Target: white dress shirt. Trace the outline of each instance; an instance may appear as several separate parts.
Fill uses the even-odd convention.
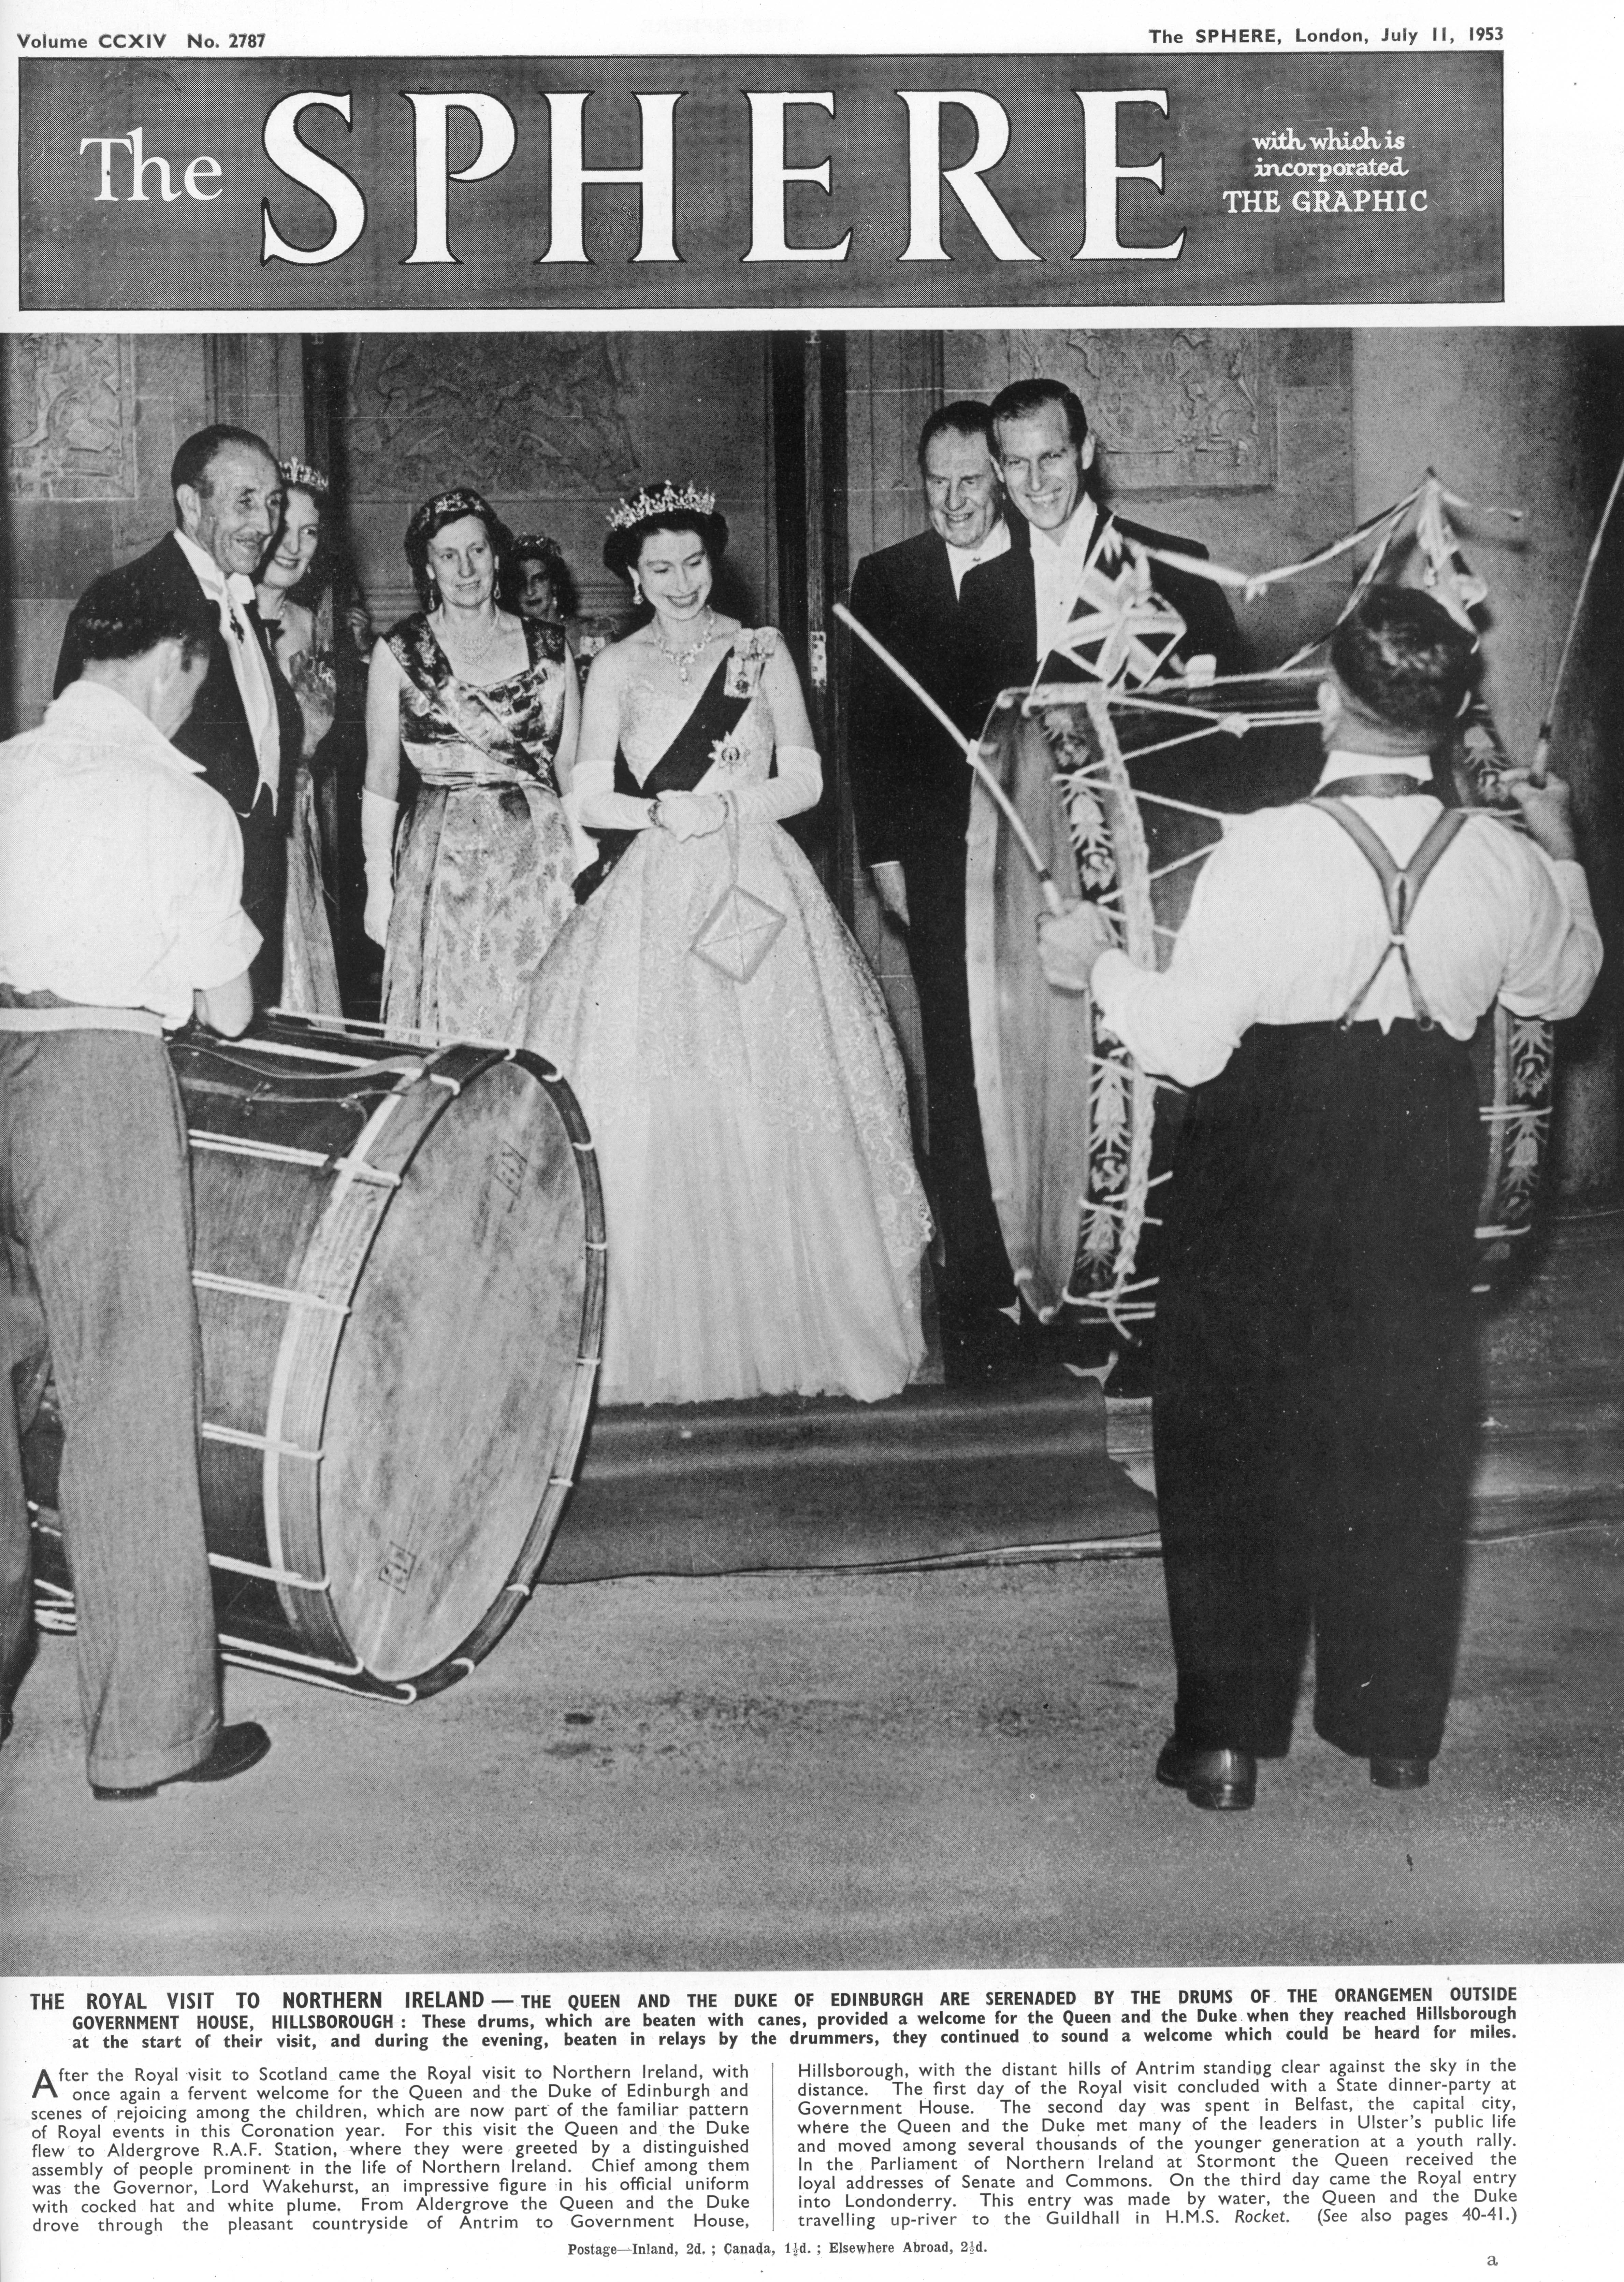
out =
[[[971,569],[983,563],[994,561],[1009,551],[1010,537],[1007,522],[1001,516],[977,547],[963,549],[947,541],[947,553],[956,596],[961,595],[963,579]]]
[[[1037,655],[1040,669],[1050,652],[1062,644],[1079,594],[1099,519],[1094,501],[1085,493],[1057,539],[1034,526],[1030,531],[1030,549],[1033,567],[1037,618]]]
[[[1226,819],[1224,835],[1203,867],[1166,970],[1141,970],[1120,951],[1108,951],[1094,966],[1092,986],[1100,1018],[1148,1069],[1192,1086],[1217,1075],[1251,1025],[1326,1022],[1341,1020],[1380,959],[1389,932],[1382,889],[1372,865],[1337,823],[1302,803]],[[1488,811],[1476,811],[1443,855],[1419,897],[1408,929],[1409,959],[1433,1019],[1462,1041],[1497,998],[1515,1013],[1560,1020],[1582,1006],[1601,964],[1601,945],[1581,866],[1551,859],[1527,836]],[[1430,781],[1430,764],[1333,751],[1319,781],[1328,790],[1347,776],[1405,772],[1419,779],[1415,795],[1349,799],[1402,866],[1413,856],[1442,805],[1420,782]],[[1398,953],[1392,953],[1365,999],[1357,1019],[1388,1027],[1414,1013]]]
[[[225,574],[213,557],[178,528],[174,535],[205,594],[216,604],[233,671],[255,746],[261,786],[268,791],[275,807],[281,774],[281,733],[270,664],[246,612],[256,594],[252,580],[240,573]]]
[[[216,989],[245,971],[260,944],[259,934],[241,909],[242,835],[230,806],[136,707],[104,684],[81,679],[50,705],[40,726],[0,746],[0,979],[21,992],[48,991],[76,1004],[151,1009],[173,1028],[191,1017],[193,991]]]

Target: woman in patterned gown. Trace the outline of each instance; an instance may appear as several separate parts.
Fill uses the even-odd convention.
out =
[[[362,817],[367,880],[367,934],[385,947],[383,1015],[391,1032],[519,1042],[530,987],[544,952],[575,905],[571,880],[577,865],[561,794],[568,783],[581,699],[561,625],[524,620],[498,607],[497,580],[510,534],[479,493],[460,487],[431,498],[412,515],[405,547],[422,609],[398,624],[375,648],[367,694],[367,765]],[[393,849],[403,751],[421,783]]]
[[[606,1402],[681,1402],[788,1393],[889,1396],[905,1386],[922,1358],[918,1268],[931,1225],[911,1150],[902,1066],[877,982],[781,819],[816,804],[822,772],[793,664],[772,629],[746,630],[709,606],[713,569],[727,538],[711,495],[668,486],[616,510],[604,558],[652,608],[651,622],[597,656],[589,678],[571,804],[580,822],[606,834],[607,877],[550,951],[533,984],[526,1041],[559,1065],[581,1098],[596,1145],[607,1202],[609,1284],[600,1393]],[[693,945],[735,882],[768,910],[745,908],[745,929],[774,937],[748,980],[710,962]]]
[[[316,569],[329,485],[325,475],[295,459],[281,462],[284,502],[279,530],[256,575],[256,601],[277,666],[298,701],[305,737],[294,785],[284,920],[282,1004],[297,1011],[336,1017],[343,1010],[325,882],[317,778],[330,776],[335,757],[328,742],[335,726],[337,692],[332,658],[318,650],[313,601],[319,600],[320,578]]]

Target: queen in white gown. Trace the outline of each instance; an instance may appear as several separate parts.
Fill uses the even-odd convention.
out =
[[[772,628],[749,631],[710,608],[711,571],[727,535],[709,495],[667,488],[616,510],[605,557],[653,607],[653,620],[593,661],[569,803],[579,824],[604,834],[606,878],[553,943],[533,980],[525,1041],[560,1067],[580,1098],[595,1141],[607,1201],[608,1289],[600,1398],[609,1403],[671,1403],[790,1393],[881,1398],[901,1390],[922,1359],[918,1277],[930,1218],[913,1160],[901,1061],[873,974],[780,819],[812,808],[821,796],[822,771],[793,665]],[[744,909],[746,944],[785,920],[748,980],[711,963],[692,946],[734,882],[770,910]],[[737,935],[730,907],[719,932]]]

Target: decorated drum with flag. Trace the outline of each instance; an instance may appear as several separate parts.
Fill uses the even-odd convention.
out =
[[[1037,875],[999,807],[977,785],[968,842],[967,944],[978,1091],[992,1188],[1013,1271],[1027,1301],[1044,1321],[1068,1308],[1130,1337],[1155,1316],[1159,1192],[1169,1178],[1182,1092],[1143,1070],[1085,1001],[1051,991],[1038,964],[1036,920],[1044,905]],[[1147,968],[1166,966],[1203,858],[1222,834],[1225,817],[1307,796],[1322,765],[1313,671],[1129,690],[1059,684],[1004,693],[985,727],[980,753],[1027,827],[1063,894],[1098,901],[1115,914],[1126,953]],[[1481,1106],[1484,1156],[1479,1212],[1480,1291],[1531,1225],[1551,1118],[1554,1048],[1551,1025],[1495,1007],[1480,1024],[1472,1046]]]

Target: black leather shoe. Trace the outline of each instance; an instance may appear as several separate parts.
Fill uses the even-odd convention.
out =
[[[1185,1750],[1171,1737],[1159,1756],[1156,1768],[1156,1781],[1167,1787],[1182,1789],[1192,1805],[1219,1812],[1246,1811],[1253,1805],[1256,1794],[1257,1764],[1254,1754],[1231,1750]]]
[[[1369,1761],[1372,1784],[1390,1790],[1411,1790],[1427,1787],[1429,1781],[1430,1762],[1427,1758],[1373,1756]]]
[[[144,1800],[155,1797],[160,1789],[181,1783],[210,1783],[225,1781],[250,1769],[264,1758],[271,1748],[271,1738],[257,1723],[244,1722],[221,1727],[216,1735],[213,1750],[203,1761],[160,1781],[147,1785],[124,1788],[91,1784],[93,1797],[98,1801],[118,1803]]]

